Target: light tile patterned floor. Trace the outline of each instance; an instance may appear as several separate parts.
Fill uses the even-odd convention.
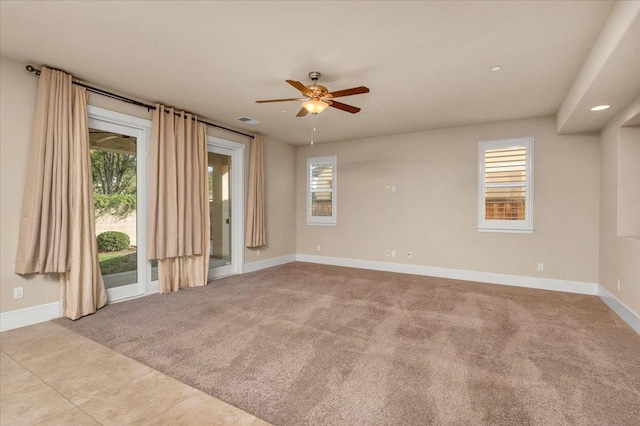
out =
[[[48,322],[0,333],[0,425],[201,425],[240,425],[263,426],[267,423],[234,407],[55,324]]]

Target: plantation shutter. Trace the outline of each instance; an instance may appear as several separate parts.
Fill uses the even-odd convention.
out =
[[[332,216],[332,193],[333,171],[333,167],[331,163],[316,163],[311,166],[310,192],[311,196],[312,216]]]
[[[332,224],[336,224],[336,201],[335,197],[336,177],[336,156],[331,157],[323,157],[309,158],[307,162],[308,179],[307,204],[307,222],[311,223]]]
[[[479,149],[478,230],[488,232],[518,232],[529,233],[533,232],[533,137],[488,141],[480,141]]]
[[[514,147],[505,149],[485,150],[485,220],[526,220],[526,185],[527,181],[526,152],[526,147]]]

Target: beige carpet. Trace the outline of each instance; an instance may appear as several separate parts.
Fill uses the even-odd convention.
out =
[[[602,303],[598,297],[302,263],[293,263],[249,274],[219,280],[204,288],[189,289],[168,295],[155,295],[109,306],[79,321],[55,320],[62,325],[268,421],[278,425],[481,425],[640,425],[640,337]]]

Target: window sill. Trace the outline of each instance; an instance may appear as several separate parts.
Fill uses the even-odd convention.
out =
[[[515,229],[495,228],[477,228],[478,232],[485,232],[490,233],[488,232],[499,233],[514,233],[527,234],[531,234],[536,230],[532,229]]]
[[[338,224],[336,223],[329,223],[311,222],[307,222],[306,224],[309,226],[335,226]]]

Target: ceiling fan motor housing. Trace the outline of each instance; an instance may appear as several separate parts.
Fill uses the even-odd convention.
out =
[[[321,73],[316,71],[312,71],[308,74],[310,78],[310,79],[314,81],[314,82],[318,80],[321,76]]]
[[[328,90],[326,87],[317,84],[317,80],[321,77],[321,72],[313,71],[308,74],[313,82],[313,84],[307,87],[312,93],[311,99],[318,100],[327,96],[328,94]]]

